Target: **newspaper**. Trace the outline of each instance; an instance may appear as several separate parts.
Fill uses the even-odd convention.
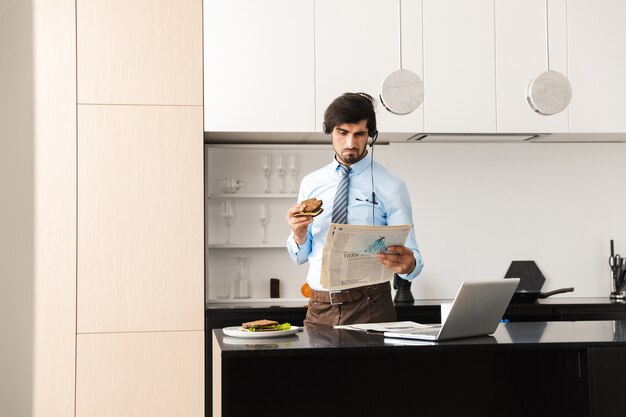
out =
[[[322,267],[320,279],[322,287],[329,290],[340,290],[390,281],[393,277],[393,272],[385,267],[377,260],[376,255],[387,250],[389,246],[401,246],[405,244],[411,225],[385,226],[364,226],[332,223],[329,229],[323,250]]]
[[[334,325],[333,327],[336,329],[352,330],[373,333],[382,333],[390,331],[397,331],[428,328],[437,327],[442,327],[439,325],[435,325],[437,326],[423,324],[411,321],[399,321],[395,322],[369,323],[363,323],[347,325]]]

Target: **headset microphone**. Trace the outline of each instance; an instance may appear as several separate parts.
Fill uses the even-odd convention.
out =
[[[375,220],[375,213],[376,199],[374,183],[373,167],[374,153],[374,149],[373,145],[374,145],[378,137],[378,131],[376,130],[372,136],[372,140],[369,145],[371,151],[370,164],[371,182],[372,198],[371,202],[372,206],[372,225],[374,226],[376,225]]]

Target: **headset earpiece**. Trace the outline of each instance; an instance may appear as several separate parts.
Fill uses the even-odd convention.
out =
[[[378,132],[376,129],[372,135],[371,134],[369,145],[370,149],[374,145],[378,137]]]

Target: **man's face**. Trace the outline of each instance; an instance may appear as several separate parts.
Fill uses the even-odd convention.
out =
[[[332,145],[337,157],[338,161],[345,165],[349,166],[361,160],[367,153],[366,148],[368,137],[367,120],[365,119],[355,124],[347,123],[336,125],[331,133],[332,141]]]

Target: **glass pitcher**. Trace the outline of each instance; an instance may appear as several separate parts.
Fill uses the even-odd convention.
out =
[[[233,291],[233,297],[241,299],[246,298],[250,298],[250,283],[248,277],[249,258],[245,257],[237,257],[238,271],[237,279],[235,281]]]

